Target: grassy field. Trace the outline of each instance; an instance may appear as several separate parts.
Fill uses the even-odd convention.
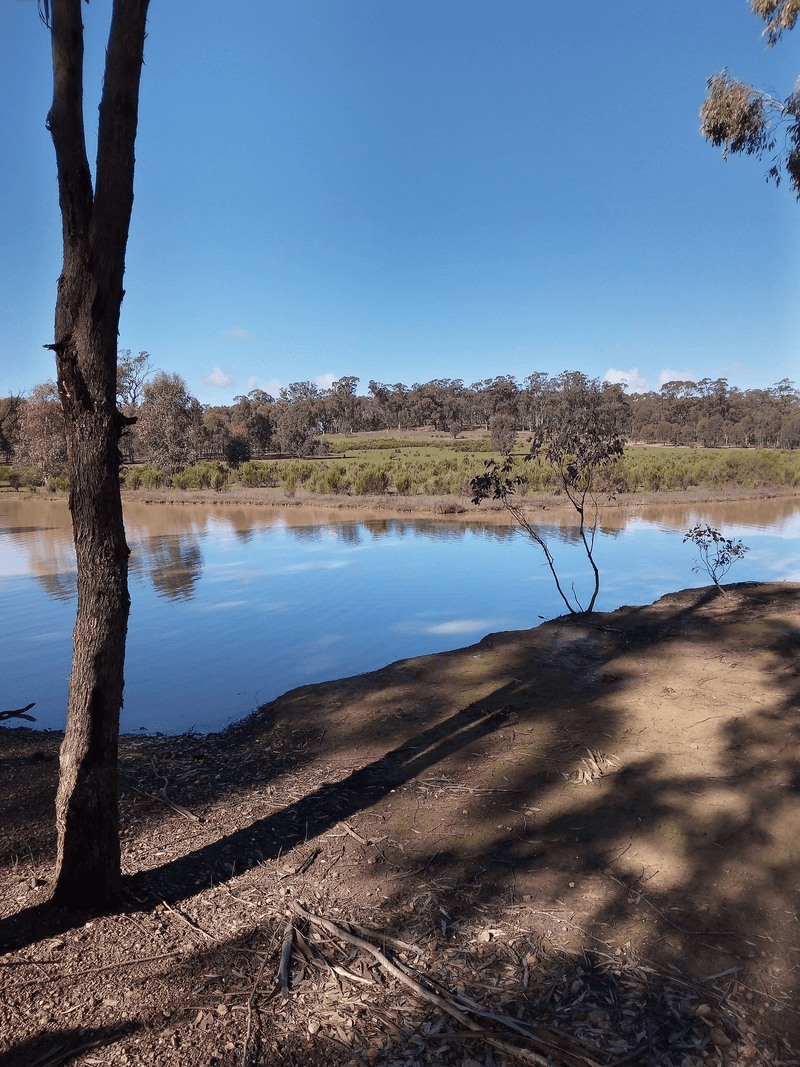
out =
[[[245,462],[236,470],[219,461],[202,461],[170,477],[152,466],[135,465],[125,468],[123,488],[150,489],[169,487],[185,490],[276,487],[291,495],[298,491],[314,495],[368,496],[387,495],[406,497],[428,496],[471,497],[470,481],[484,470],[486,460],[499,458],[499,453],[491,450],[489,438],[478,433],[457,441],[445,434],[416,434],[400,437],[373,435],[327,437],[331,455],[312,459],[279,459]],[[800,487],[800,451],[776,450],[675,448],[629,446],[624,455],[604,473],[600,483],[601,492],[632,494],[708,488],[736,487],[752,491],[760,488],[792,491]],[[558,488],[551,471],[544,464],[525,462],[526,440],[520,434],[514,472],[522,479],[518,492],[522,497],[553,493]],[[0,492],[36,487],[35,472],[25,471],[25,477],[9,467],[0,467]],[[66,489],[65,478],[49,482],[49,489]]]

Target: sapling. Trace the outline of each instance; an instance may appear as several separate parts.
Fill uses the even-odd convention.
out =
[[[691,541],[701,554],[692,570],[698,574],[704,568],[717,588],[724,594],[720,581],[728,572],[734,563],[742,558],[749,549],[741,540],[735,541],[725,536],[707,524],[699,524],[688,530],[682,542]]]
[[[593,577],[593,588],[585,607],[572,584],[571,597],[564,589],[557,574],[554,560],[545,537],[513,497],[523,479],[513,476],[513,457],[507,452],[502,462],[488,461],[483,474],[472,479],[473,504],[486,499],[497,499],[542,550],[560,596],[571,614],[592,613],[599,592],[600,576],[594,554],[599,518],[598,484],[611,466],[624,454],[628,410],[627,403],[618,388],[588,380],[584,375],[575,372],[560,376],[561,389],[552,394],[548,426],[535,429],[530,438],[530,452],[524,459],[529,462],[539,460],[547,464],[560,490],[567,498],[578,515],[578,537],[583,546]]]

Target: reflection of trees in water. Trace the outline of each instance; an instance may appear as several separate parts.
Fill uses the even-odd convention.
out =
[[[41,585],[50,598],[61,601],[69,601],[77,597],[77,574],[73,571],[34,574],[35,578]]]
[[[234,525],[233,530],[235,536],[238,541],[243,544],[249,544],[253,539],[254,533],[253,526],[244,528]]]
[[[203,557],[197,539],[185,535],[157,536],[136,544],[131,559],[131,570],[138,574],[148,573],[157,594],[171,600],[189,600],[193,598],[194,585],[199,578],[202,570]],[[134,563],[138,552],[142,557]]]
[[[303,543],[311,543],[321,541],[325,527],[317,526],[298,526],[296,527],[286,527],[286,532],[291,535],[294,539]]]
[[[356,545],[362,543],[361,524],[355,523],[334,524],[330,527],[333,531],[337,540],[345,544],[351,544]]]
[[[619,537],[623,531],[623,528],[617,525],[611,526],[604,525],[601,521],[598,527],[598,533],[599,533],[606,537],[615,538],[615,539]]]

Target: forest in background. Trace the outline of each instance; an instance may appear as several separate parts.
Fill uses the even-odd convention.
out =
[[[272,486],[315,493],[465,495],[490,454],[519,452],[522,494],[553,489],[546,466],[521,463],[527,434],[553,432],[589,392],[624,438],[639,445],[664,446],[661,450],[632,448],[606,472],[604,490],[614,492],[686,488],[702,484],[800,485],[793,450],[800,448],[800,392],[787,378],[768,389],[739,390],[724,379],[668,382],[657,392],[627,395],[621,387],[571,371],[552,377],[537,371],[521,380],[505,374],[466,385],[461,380],[437,379],[408,386],[370,381],[365,395],[358,392],[359,378],[347,375],[325,389],[310,381],[289,384],[275,398],[259,388],[236,398],[232,405],[203,405],[190,394],[182,377],[154,369],[148,353],[119,353],[118,406],[130,423],[122,439],[124,484],[128,488],[171,486],[183,489]],[[0,481],[12,489],[28,487],[68,488],[62,408],[54,382],[45,382],[23,395],[0,398]],[[430,442],[404,439],[404,434],[428,429]]]

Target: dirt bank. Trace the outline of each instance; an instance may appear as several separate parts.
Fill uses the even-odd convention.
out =
[[[142,503],[171,504],[209,503],[218,506],[243,503],[287,508],[310,507],[323,509],[364,511],[406,515],[416,513],[426,516],[457,515],[506,522],[514,522],[499,502],[490,501],[474,506],[468,496],[400,496],[393,494],[377,497],[311,494],[301,490],[291,494],[282,489],[248,489],[236,486],[220,493],[209,490],[183,492],[171,489],[125,491],[123,499]],[[800,494],[785,487],[764,486],[753,488],[731,485],[714,488],[696,487],[685,491],[625,493],[601,500],[601,515],[623,509],[636,511],[675,505],[698,505],[764,499],[794,501],[800,499]],[[522,500],[524,507],[532,512],[556,513],[571,518],[576,513],[564,496],[559,494],[538,494]]]
[[[648,606],[553,620],[533,630],[491,635],[468,649],[398,662],[372,674],[291,691],[223,735],[123,739],[120,753],[126,907],[117,914],[71,920],[47,907],[54,845],[52,813],[60,735],[17,729],[0,731],[3,784],[0,853],[0,1062],[15,1064],[462,1064],[543,1063],[580,1064],[800,1063],[798,999],[800,850],[800,585],[781,583],[678,592]],[[292,988],[284,998],[276,983],[287,916],[295,923]],[[321,921],[305,920],[294,904],[299,901]]]

